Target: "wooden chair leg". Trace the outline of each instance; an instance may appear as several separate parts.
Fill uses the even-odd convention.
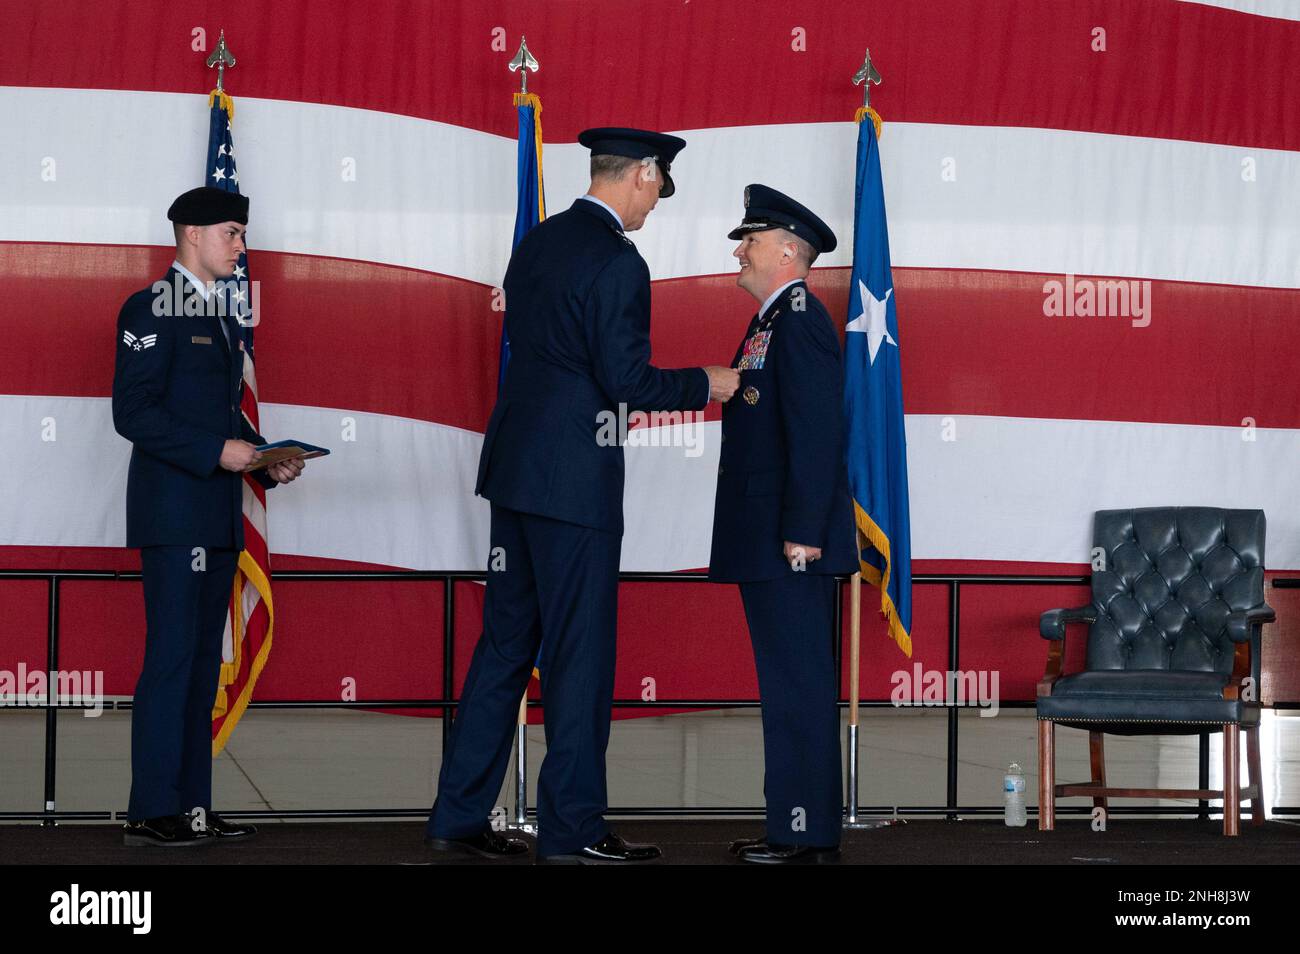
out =
[[[1039,831],[1053,831],[1055,826],[1054,803],[1055,791],[1054,768],[1054,734],[1055,724],[1049,720],[1038,720],[1039,792]]]
[[[1105,788],[1106,782],[1104,751],[1104,733],[1097,731],[1089,731],[1091,775],[1092,784],[1099,785]],[[1093,799],[1094,807],[1099,807],[1108,812],[1108,799],[1104,796],[1097,796]]]
[[[1251,812],[1253,825],[1257,826],[1265,824],[1265,808],[1263,796],[1263,785],[1260,764],[1260,744],[1259,733],[1259,725],[1246,729],[1248,784],[1256,787],[1257,794],[1252,800]]]
[[[1240,795],[1239,725],[1235,723],[1224,724],[1223,741],[1223,823],[1225,836],[1235,836],[1239,835]]]

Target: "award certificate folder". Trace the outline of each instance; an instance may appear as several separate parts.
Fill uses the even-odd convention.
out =
[[[263,445],[256,447],[262,456],[258,463],[249,470],[261,469],[291,459],[305,460],[328,455],[331,451],[305,442],[294,440],[284,440]]]

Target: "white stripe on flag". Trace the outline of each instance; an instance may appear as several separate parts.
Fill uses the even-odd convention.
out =
[[[1105,275],[1279,287],[1300,285],[1300,153],[1045,129],[889,123],[881,144],[894,267],[940,267]],[[242,183],[257,199],[253,231],[257,248],[395,264],[494,285],[504,276],[513,225],[515,161],[515,140],[443,124],[367,110],[243,98],[239,105],[241,166],[250,170]],[[0,240],[162,245],[172,242],[163,211],[173,196],[193,183],[182,171],[199,163],[206,114],[189,95],[136,92],[2,88],[0,99],[16,161],[38,165],[42,155],[63,155],[57,189],[34,176],[0,175]],[[855,128],[844,123],[733,127],[688,131],[675,200],[661,203],[634,239],[656,278],[735,272],[726,233],[740,220],[743,182],[764,181],[793,194],[824,217],[842,239],[838,250],[819,259],[819,266],[849,265]],[[546,146],[546,186],[556,212],[587,187],[587,151],[574,143]],[[152,141],[158,128],[170,129],[173,143],[194,143],[193,163],[173,151],[160,153],[142,173],[116,182],[109,205],[99,170],[140,167],[139,143]],[[356,158],[357,180],[345,182],[331,156]],[[1243,161],[1253,162],[1254,179],[1243,178]]]
[[[1262,508],[1270,521],[1268,567],[1300,570],[1300,517],[1293,504],[1293,483],[1278,476],[1300,472],[1300,430],[1261,429],[1247,442],[1238,428],[1097,421],[952,416],[911,415],[907,418],[913,558],[1086,563],[1092,511],[1113,507],[1191,505]],[[316,435],[332,456],[309,464],[301,487],[278,498],[269,516],[269,532],[277,552],[424,569],[482,569],[487,559],[489,508],[473,491],[482,436],[474,432],[402,418],[325,408],[267,404],[261,408],[268,434]],[[41,488],[41,493],[0,495],[0,543],[29,546],[123,546],[125,538],[124,499],[130,445],[113,432],[108,398],[0,396],[0,443],[27,446],[45,415],[58,417],[60,439],[21,455],[0,455],[0,485]],[[661,446],[628,448],[623,570],[680,570],[708,563],[717,465],[719,424],[702,425],[697,454],[660,430]],[[356,419],[356,441],[332,439],[345,415]]]

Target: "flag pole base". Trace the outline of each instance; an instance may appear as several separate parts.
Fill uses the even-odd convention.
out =
[[[847,728],[846,751],[847,777],[847,802],[844,825],[845,828],[855,828],[859,826],[859,817],[857,811],[859,800],[858,777],[858,725],[851,721]]]
[[[859,726],[851,723],[847,726],[846,757],[848,772],[847,784],[848,794],[845,816],[842,828],[846,830],[868,830],[886,827],[896,824],[905,824],[904,820],[897,817],[867,819],[858,815],[858,736]]]
[[[527,723],[521,720],[517,725],[516,742],[515,814],[513,822],[507,826],[509,830],[536,836],[538,829],[536,824],[528,821],[527,812]]]
[[[857,821],[851,822],[846,820],[842,827],[845,830],[870,830],[893,826],[895,825],[906,824],[906,820],[899,818],[888,818],[866,819],[859,817]]]

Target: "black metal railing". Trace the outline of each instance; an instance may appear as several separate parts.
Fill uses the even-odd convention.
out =
[[[484,571],[295,570],[275,572],[276,584],[302,581],[440,583],[443,588],[443,679],[441,697],[421,699],[325,700],[253,700],[250,709],[440,709],[444,750],[456,708],[454,656],[456,582],[487,580]],[[59,709],[84,709],[97,704],[112,710],[131,710],[131,701],[63,702],[55,701],[23,706],[45,709],[44,809],[38,812],[0,811],[0,821],[40,821],[47,826],[62,821],[111,820],[124,814],[110,810],[56,811],[57,719]],[[948,588],[948,672],[960,670],[961,594],[962,586],[1054,585],[1088,585],[1089,576],[992,574],[921,574],[913,576],[913,584]],[[1003,805],[958,805],[959,717],[962,708],[978,708],[978,703],[946,704],[947,713],[946,794],[944,805],[859,805],[859,815],[979,816],[1000,814]],[[43,580],[48,584],[46,669],[50,674],[59,670],[60,592],[62,582],[95,580],[140,581],[139,571],[83,570],[8,570],[0,570],[0,581]],[[375,808],[361,809],[318,809],[231,811],[229,817],[256,819],[403,818],[426,816],[427,808]],[[610,806],[609,816],[693,816],[762,817],[763,806]],[[689,698],[664,700],[614,699],[614,709],[681,709],[758,708],[759,699]],[[1114,806],[1109,814],[1194,816],[1209,818],[1210,804],[1203,799],[1195,806]],[[620,574],[620,583],[700,584],[708,581],[704,573],[631,572]],[[838,578],[832,635],[837,685],[843,685],[843,588],[846,578]],[[1199,736],[1199,788],[1209,788],[1209,734]],[[860,708],[896,708],[891,700],[860,700]],[[1272,581],[1276,588],[1300,588],[1300,578],[1277,578]],[[999,708],[1034,708],[1034,700],[999,702]],[[1092,809],[1087,806],[1059,807],[1056,814],[1088,814]],[[1298,815],[1300,807],[1276,806],[1270,810],[1274,815]],[[1297,703],[1274,703],[1276,709],[1300,708]],[[529,701],[530,708],[544,705],[539,701]],[[1028,806],[1028,814],[1037,814],[1036,806]],[[845,709],[850,703],[841,697],[840,706]]]

